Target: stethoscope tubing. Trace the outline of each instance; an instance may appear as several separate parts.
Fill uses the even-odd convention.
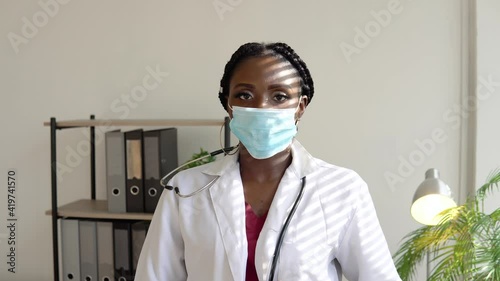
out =
[[[177,187],[174,188],[174,191],[179,197],[184,198],[188,198],[193,196],[199,193],[213,185],[219,178],[219,176],[215,178],[211,180],[211,181],[201,188],[189,194],[185,195],[184,195],[179,192],[179,188]]]
[[[168,185],[168,180],[174,175],[181,169],[186,166],[190,164],[204,159],[210,157],[218,155],[222,153],[227,153],[237,147],[232,145],[232,147],[228,147],[217,150],[210,153],[206,155],[193,160],[187,162],[179,166],[160,179],[160,185],[164,187],[165,189],[170,190],[174,190],[177,195],[182,198],[187,198],[192,196],[204,190],[213,184],[219,178],[217,177],[211,181],[203,187],[196,191],[190,194],[184,195],[180,193],[178,187],[175,187]]]
[[[281,249],[284,238],[290,222],[301,200],[305,186],[306,182],[306,178],[305,176],[301,178],[301,188],[294,203],[291,210],[287,217],[278,237],[278,241],[277,241],[270,270],[269,281],[273,281],[274,279],[275,272],[280,253],[280,249]]]

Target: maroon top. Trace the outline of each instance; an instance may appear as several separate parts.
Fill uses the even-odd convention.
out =
[[[251,207],[248,203],[245,203],[246,215],[246,230],[248,245],[248,256],[246,272],[246,281],[259,281],[256,271],[255,264],[255,250],[258,238],[261,231],[265,222],[267,216],[267,212],[261,217],[256,216]]]

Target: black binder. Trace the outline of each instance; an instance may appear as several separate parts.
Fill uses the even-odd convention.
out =
[[[145,181],[144,179],[145,192],[144,196],[145,200],[145,212],[152,213],[154,212],[162,192],[164,188],[160,184],[160,179],[178,166],[177,132],[177,128],[168,128],[158,130],[146,131],[143,133],[144,149],[144,159]]]
[[[134,280],[134,276],[132,270],[132,258],[131,251],[132,247],[131,232],[131,222],[113,221],[114,253],[114,260],[115,280],[125,281],[130,281]]]
[[[143,130],[141,129],[125,132],[125,143],[126,171],[126,212],[144,212],[144,186],[143,143]]]
[[[135,275],[137,268],[138,261],[142,250],[142,246],[143,246],[150,223],[149,221],[140,221],[131,224],[131,228],[132,234],[131,238],[132,240],[132,271],[134,275]]]

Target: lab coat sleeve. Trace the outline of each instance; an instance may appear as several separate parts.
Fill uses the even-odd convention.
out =
[[[162,194],[156,209],[145,239],[138,263],[135,280],[146,281],[187,280],[187,275],[184,260],[184,244],[179,225],[179,216],[178,199],[173,192],[165,190]]]
[[[353,187],[352,194],[353,214],[348,224],[343,237],[340,242],[337,257],[346,278],[351,281],[399,281],[401,280],[395,268],[386,240],[379,223],[374,205],[367,186],[365,182],[360,179]]]

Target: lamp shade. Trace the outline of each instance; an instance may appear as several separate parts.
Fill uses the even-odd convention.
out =
[[[439,170],[432,168],[425,172],[425,179],[418,187],[414,195],[411,210],[412,217],[417,221],[425,225],[436,225],[441,219],[440,213],[445,210],[457,206],[455,202],[451,197],[451,191],[448,185],[439,179]]]

